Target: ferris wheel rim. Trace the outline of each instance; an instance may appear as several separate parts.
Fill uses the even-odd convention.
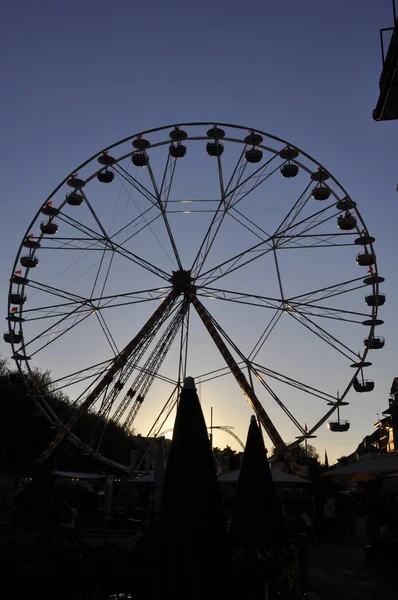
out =
[[[279,143],[284,144],[296,149],[310,161],[328,173],[332,180],[345,195],[349,198],[349,195],[337,179],[315,159],[310,155],[297,146],[283,139],[263,131],[256,128],[251,128],[240,125],[236,125],[220,122],[209,122],[201,122],[183,123],[173,124],[145,130],[127,137],[112,144],[94,155],[78,167],[61,182],[44,202],[36,214],[23,237],[14,263],[13,274],[17,268],[19,259],[20,259],[23,247],[23,241],[40,216],[42,208],[46,205],[76,171],[80,170],[105,152],[133,139],[140,135],[145,135],[179,127],[218,126],[256,132],[265,136]],[[320,420],[304,435],[297,441],[293,442],[288,447],[293,447],[299,444],[320,427],[341,404],[352,386],[352,382],[362,368],[358,367],[355,372],[353,377],[335,405],[328,411],[324,417]],[[361,224],[366,230],[366,226],[358,209],[355,206],[355,212]],[[371,324],[369,331],[369,338],[374,334],[375,325]],[[245,143],[241,140],[226,138],[224,141]],[[366,346],[361,360],[364,360],[370,349]],[[53,419],[53,423],[58,422],[55,413],[49,417]],[[51,411],[51,408],[43,398],[43,405]],[[9,299],[12,292],[12,283],[10,280],[9,295]],[[8,301],[8,314],[10,314],[10,308],[12,303]],[[170,140],[160,143],[162,145],[170,144]],[[28,361],[26,360],[27,370],[31,373]],[[372,242],[368,245],[373,253],[373,243]],[[377,276],[377,263],[375,260],[374,267]],[[25,285],[22,286],[22,294],[24,294]],[[9,330],[11,333],[11,323],[9,320]],[[375,314],[377,317],[377,312],[378,306],[376,306]],[[18,369],[22,364],[17,362]],[[206,139],[204,135],[198,139]],[[121,161],[125,156],[116,161]],[[304,170],[310,171],[304,166]],[[131,153],[125,155],[130,157]]]

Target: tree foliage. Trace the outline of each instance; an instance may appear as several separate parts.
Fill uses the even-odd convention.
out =
[[[24,471],[33,468],[37,460],[57,433],[52,427],[30,395],[19,372],[9,369],[6,361],[0,358],[0,383],[1,405],[0,432],[0,466]],[[123,464],[128,463],[130,452],[135,447],[134,439],[119,426],[111,421],[106,421],[94,413],[88,412],[81,417],[73,428],[75,434],[95,448],[101,438],[101,453]],[[52,388],[50,374],[36,371],[35,378],[39,391],[46,390],[46,400],[53,411],[58,415],[62,422],[69,421],[76,409],[64,394],[56,391]],[[77,468],[76,461],[84,462],[81,452],[66,439],[60,444],[50,461],[56,460],[58,468],[68,468],[73,464],[73,468]]]
[[[213,447],[213,451],[219,463],[220,468],[227,470],[235,470],[240,468],[241,458],[241,454],[232,449],[229,445],[226,445],[224,449],[221,449],[217,447]]]
[[[301,444],[292,450],[291,449],[291,454],[294,460],[298,461],[302,460],[303,461],[310,460],[315,462],[320,463],[320,456],[315,447],[311,444],[307,444],[307,448],[306,449],[305,444]]]
[[[337,461],[341,467],[342,466],[349,464],[349,460],[347,456],[344,455],[337,459]]]

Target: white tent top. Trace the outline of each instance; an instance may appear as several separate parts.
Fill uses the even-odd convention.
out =
[[[56,476],[64,477],[74,479],[104,479],[108,476],[106,474],[90,473],[69,472],[67,471],[55,471],[53,474]]]
[[[392,473],[398,470],[398,454],[392,452],[392,455],[377,455],[373,456],[371,455],[360,460],[340,467],[333,468],[323,475],[332,477],[353,475],[359,473]]]
[[[309,480],[280,471],[274,468],[271,468],[271,472],[273,480],[276,484],[293,485],[311,484]],[[227,473],[222,473],[218,475],[219,483],[230,483],[238,481],[240,470],[235,470]],[[129,481],[136,483],[154,483],[154,474],[151,473]]]
[[[153,483],[155,478],[154,474],[153,472],[146,475],[129,480],[129,482],[138,483]]]
[[[312,483],[309,480],[296,476],[286,473],[274,468],[271,468],[271,474],[274,482],[287,485],[297,485],[308,484]],[[219,474],[219,480],[221,483],[228,482],[237,482],[239,477],[240,470],[236,470],[223,474]]]

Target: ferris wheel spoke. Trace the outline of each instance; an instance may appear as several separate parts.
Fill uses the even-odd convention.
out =
[[[170,224],[168,219],[167,214],[164,203],[163,203],[160,190],[157,183],[149,160],[148,159],[147,165],[147,169],[151,179],[152,185],[154,190],[157,203],[160,210],[169,239],[172,249],[178,266],[182,271],[183,267],[182,264],[177,247]],[[162,184],[165,177],[163,175]],[[166,170],[167,168],[167,162],[166,164]],[[175,161],[178,159],[174,159]]]
[[[352,279],[341,282],[328,286],[290,297],[289,301],[291,302],[296,301],[300,299],[304,301],[305,299],[309,299],[313,298],[313,302],[317,302],[332,297],[343,294],[360,289],[364,287],[363,280],[363,276],[361,277]],[[355,287],[346,287],[357,283],[361,282],[361,285],[355,285]],[[320,296],[321,297],[316,298],[317,294],[324,294]]]
[[[157,200],[156,196],[135,178],[126,170],[122,167],[120,163],[114,166],[114,170],[129,184],[154,206],[157,206]]]
[[[102,286],[100,294],[100,295],[102,299],[105,293],[105,289],[109,279],[110,271],[115,255],[116,254],[112,254],[108,266],[107,270]],[[95,286],[94,284],[92,294],[94,291]]]
[[[247,167],[247,162],[243,160],[244,154],[244,149],[237,162],[226,187],[224,188],[222,172],[220,166],[221,156],[217,157],[218,161],[221,199],[219,200],[218,205],[208,229],[205,235],[191,267],[191,272],[197,277],[202,269],[209,254],[217,234],[228,211],[228,207],[225,202],[225,195],[236,178],[236,182],[235,187],[241,180]],[[232,194],[229,205],[233,197]]]
[[[174,266],[174,262],[168,252],[155,232],[152,226],[158,218],[162,218],[162,213],[159,209],[159,205],[155,196],[147,190],[150,196],[148,194],[144,194],[145,198],[150,201],[150,206],[144,210],[140,209],[137,203],[130,192],[129,199],[134,205],[139,214],[129,223],[123,227],[115,234],[111,236],[112,241],[116,237],[123,231],[128,231],[131,225],[137,222],[140,223],[143,219],[144,223],[137,230],[127,236],[121,244],[123,246],[134,237],[145,229],[148,228],[158,243],[173,266]],[[153,212],[156,211],[156,214],[149,219],[149,211]],[[174,174],[174,169],[172,169],[172,177]],[[133,178],[136,183],[138,181]],[[128,174],[127,171],[124,172]]]
[[[87,412],[113,380],[116,375],[123,369],[138,347],[146,340],[153,335],[154,330],[169,312],[172,308],[177,296],[173,290],[155,311],[138,333],[127,345],[119,355],[113,359],[112,363],[105,376],[95,385],[94,389],[90,391],[73,416],[41,455],[39,463],[43,462],[47,459],[63,440],[82,415]]]
[[[281,310],[283,300],[280,298],[276,298],[243,292],[211,287],[205,286],[198,288],[197,294],[210,299],[219,300],[241,304],[251,305],[266,308]]]
[[[236,163],[234,168],[223,193],[223,195],[227,194],[232,186],[236,189],[238,185],[241,181],[247,168],[248,164],[244,158],[247,145],[245,144],[238,160]]]
[[[70,300],[72,303],[77,302],[82,302],[86,301],[86,298],[80,295],[64,290],[55,287],[38,281],[32,280],[26,280],[25,287],[32,289],[37,291],[32,295],[32,297],[39,292],[43,292],[51,296],[55,296],[66,300]]]
[[[334,204],[326,207],[295,223],[293,223],[278,232],[278,237],[283,240],[278,244],[278,248],[282,246],[284,237],[287,232],[290,234],[297,228],[301,225],[306,225],[298,233],[302,235],[326,223],[332,219],[337,217],[338,213],[334,212],[333,214],[321,219],[321,218],[326,212],[332,208],[335,209]]]
[[[234,207],[232,207],[229,212],[230,216],[243,226],[247,230],[258,238],[263,241],[268,240],[274,238],[270,234],[263,229],[257,224],[246,216],[240,211]],[[238,218],[236,214],[240,216]]]
[[[114,233],[106,238],[91,228],[67,215],[60,212],[58,216],[59,219],[82,233],[92,236],[87,238],[67,238],[56,236],[49,238],[45,238],[47,243],[52,243],[64,240],[66,245],[57,246],[51,245],[47,247],[42,245],[41,248],[52,250],[55,249],[72,249],[85,250],[89,251],[84,256],[88,255],[91,251],[95,250],[118,251],[119,248],[128,253],[128,251],[122,246],[127,242],[147,227],[149,227],[161,215],[157,214],[150,220],[146,222],[139,229],[128,236],[122,243],[118,244],[115,239],[124,231],[128,230],[132,225],[136,225],[141,219],[145,218],[149,212],[155,208],[151,206]],[[70,241],[86,241],[88,246],[76,247],[70,245]],[[133,257],[136,255],[130,253]]]
[[[278,285],[280,293],[282,300],[283,304],[285,301],[285,296],[283,288],[281,276],[279,263],[278,259],[275,245],[273,245],[273,255],[275,266],[277,277]]]
[[[140,304],[142,304],[165,299],[165,291],[160,294],[147,296],[149,298],[138,298],[130,301],[122,302],[113,302],[115,298],[110,298],[105,303],[95,306],[95,310],[103,312],[105,310],[125,307]],[[122,298],[125,296],[129,297],[129,294],[123,294],[119,296]],[[170,290],[168,288],[168,293]]]
[[[264,250],[263,248],[265,244],[269,244],[271,238],[248,248],[205,272],[201,274],[198,283],[200,287],[204,285],[209,285],[235,271],[257,260],[272,251],[272,246],[270,246]],[[249,255],[255,255],[245,260],[242,260]],[[222,271],[222,267],[227,267],[225,271]],[[220,274],[216,274],[218,270]]]
[[[84,235],[89,236],[89,240],[93,241],[93,247],[96,242],[103,244],[107,242],[107,234],[104,239],[103,234],[89,226],[81,222],[60,210],[58,213],[57,218],[59,221],[63,222],[67,225],[72,227]],[[50,242],[64,239],[63,237],[59,237],[55,235],[51,238],[45,237],[46,242]],[[69,239],[73,239],[73,237]]]
[[[160,215],[156,210],[154,206],[150,206],[143,211],[137,216],[126,224],[121,227],[115,232],[110,236],[111,242],[116,241],[116,238],[128,230],[132,227],[134,228],[138,226],[139,228],[126,238],[121,244],[122,245],[137,235],[146,228],[151,226],[160,216]],[[150,218],[152,219],[146,221],[149,217],[150,213],[154,213],[156,211],[156,213]],[[144,225],[139,226],[140,221],[144,221]]]
[[[205,235],[191,267],[191,273],[197,278],[203,268],[212,248],[217,235],[227,214],[228,210],[225,200],[225,189],[221,155],[217,156],[218,175],[220,190],[220,201]]]
[[[191,270],[195,277],[199,277],[210,252],[223,221],[228,214],[242,224],[236,216],[230,214],[233,208],[239,215],[239,212],[234,206],[265,181],[275,171],[262,177],[264,172],[275,157],[273,157],[243,181],[242,180],[248,162],[243,161],[244,153],[244,149],[240,156],[229,181],[226,188],[224,188],[221,161],[221,157],[218,157],[219,174],[221,195],[221,200],[211,223],[193,263]],[[245,192],[245,186],[250,182],[254,183],[251,188]],[[234,187],[232,187],[234,178],[237,178]],[[243,225],[248,229],[248,225]],[[264,241],[259,235],[258,237]],[[202,259],[199,265],[200,258]]]
[[[161,214],[156,214],[152,219],[148,221],[139,229],[132,234],[127,237],[121,242],[121,246],[123,247],[126,243],[133,239],[134,237],[143,231],[147,228],[149,228],[153,235],[156,237],[156,235],[153,230],[152,226],[157,220],[161,218]],[[171,258],[167,255],[169,259]],[[160,240],[158,240],[159,242],[160,244]]]
[[[198,299],[196,295],[191,295],[191,300],[198,314],[228,366],[247,399],[255,411],[272,442],[278,447],[283,448],[285,444],[278,431],[263,407],[256,395],[253,387],[247,380],[243,372],[239,367],[220,334],[227,340],[244,363],[248,366],[248,362],[240,350],[231,340],[201,303]]]
[[[291,386],[304,391],[309,394],[319,398],[324,401],[336,400],[333,396],[297,380],[290,378],[270,369],[267,369],[249,359],[246,364],[247,367],[253,371],[256,377],[283,411],[302,433],[306,433],[302,425],[301,425],[275,392],[263,379],[259,374],[261,370],[265,374]],[[283,313],[279,311],[279,315],[275,314],[265,330],[266,333],[275,326],[277,321]],[[225,376],[227,373],[221,369],[217,372],[208,379]],[[261,337],[264,337],[264,333],[260,338],[260,343],[262,342]],[[206,376],[201,376],[203,378],[206,382]]]
[[[309,394],[322,400],[325,402],[336,401],[336,397],[328,393],[318,389],[308,384],[298,380],[266,367],[258,363],[252,361],[251,363],[258,373],[272,378],[285,384],[295,388],[303,391],[307,394]]]
[[[105,375],[107,368],[111,365],[114,355],[108,359],[94,365],[92,365],[59,378],[51,381],[51,386],[56,386],[56,390],[59,391],[75,386],[80,383],[87,381],[94,378],[98,379]],[[158,373],[153,376],[166,384],[176,385],[176,381],[159,373]],[[137,364],[136,371],[146,373],[145,369]],[[88,372],[96,369],[94,373],[90,373]]]
[[[110,245],[112,249],[121,255],[124,256],[140,266],[163,278],[168,277],[167,273],[143,258],[129,251],[125,248],[110,239],[106,231],[88,200],[86,195],[84,195],[86,202],[99,226],[104,236],[105,243]]]
[[[305,188],[282,221],[279,226],[275,229],[274,237],[277,237],[279,232],[284,228],[291,226],[302,211],[310,199],[312,195],[308,193],[312,182],[310,181]]]
[[[204,383],[225,377],[231,377],[232,375],[230,370],[228,366],[215,370],[196,377],[202,383]],[[236,362],[240,368],[245,369],[245,364],[241,361]]]
[[[277,309],[274,313],[271,319],[268,323],[263,331],[254,345],[252,350],[249,354],[248,357],[250,361],[253,361],[259,353],[267,341],[277,325],[284,312],[283,310]]]
[[[140,256],[130,251],[121,244],[117,243],[113,238],[109,237],[102,225],[100,224],[102,236],[92,229],[84,225],[83,227],[78,221],[68,216],[64,215],[66,221],[76,228],[89,233],[93,236],[93,242],[97,244],[100,243],[106,250],[115,252],[131,261],[141,267],[164,279],[164,278],[168,279],[168,274],[160,268],[146,260]],[[78,260],[82,260],[92,249],[89,247],[88,253],[84,255]],[[122,243],[125,244],[130,238],[130,237]],[[85,197],[87,204],[89,205],[86,195]]]
[[[209,226],[205,234],[191,266],[190,270],[193,276],[198,277],[209,255],[211,249],[227,212],[227,209],[225,205],[225,199],[221,189],[221,198],[218,202],[217,208],[215,210]]]
[[[93,284],[91,289],[90,300],[92,299],[94,295],[95,289],[99,280],[101,271],[104,265],[106,253],[106,249],[104,249],[96,271]],[[115,255],[113,252],[110,256],[110,260],[106,269],[106,273],[104,277],[103,286],[101,294],[103,293],[108,277],[111,265],[112,265],[113,259]]]
[[[39,321],[56,317],[65,317],[67,318],[72,314],[81,309],[82,312],[92,310],[89,300],[83,300],[81,301],[73,301],[65,303],[39,306],[24,310],[24,320],[30,322],[35,321]],[[36,316],[29,316],[34,315]]]
[[[64,250],[87,251],[87,250],[94,251],[104,251],[104,245],[102,244],[95,245],[92,238],[83,238],[69,237],[71,238],[54,236],[52,239],[48,238],[44,240],[48,245],[41,244],[41,250]]]
[[[128,298],[131,294],[121,294],[106,297],[106,301],[102,306],[97,306],[93,303],[104,299],[102,298],[95,298],[91,301],[87,299],[80,303],[72,302],[61,305],[57,304],[43,307],[29,309],[24,312],[26,322],[39,321],[43,321],[49,319],[60,319],[54,323],[39,334],[32,340],[24,345],[30,344],[38,339],[62,323],[74,318],[75,313],[80,310],[80,314],[89,316],[98,311],[102,312],[106,309],[115,308],[121,308],[127,306],[160,300],[164,298],[165,292],[158,292],[156,295],[149,291],[146,298],[141,297],[142,292],[137,293],[137,297],[132,301],[111,303],[120,298]],[[36,315],[37,311],[45,311],[44,315],[29,317],[30,313]],[[63,312],[62,309],[69,307],[71,309]]]
[[[226,214],[226,210],[224,204],[224,199],[220,199],[219,203],[208,228],[190,269],[191,273],[197,278],[199,276],[212,247]]]
[[[159,277],[168,281],[169,277],[168,273],[154,264],[144,259],[140,256],[128,250],[122,246],[113,242],[113,250],[120,255],[123,256],[134,263],[155,275]]]
[[[225,199],[229,208],[239,203],[275,173],[280,167],[279,163],[272,171],[267,172],[267,170],[270,165],[279,156],[276,154],[266,161],[258,168],[246,178],[242,179],[226,193]]]
[[[141,232],[146,228],[151,226],[160,216],[159,212],[139,227],[138,222],[146,219],[149,212],[154,212],[154,207],[151,206],[108,237],[112,244],[106,244],[106,241],[93,230],[73,219],[67,215],[60,216],[60,220],[72,226],[83,233],[91,233],[91,237],[80,238],[76,237],[66,237],[54,236],[51,238],[45,238],[47,243],[52,244],[48,246],[41,245],[41,249],[47,249],[51,250],[58,249],[66,250],[70,249],[75,250],[100,250],[115,251],[116,238],[122,233],[127,231],[132,227],[138,227],[134,232],[128,235],[119,245],[123,248],[123,245]],[[76,242],[82,243],[85,242],[85,246],[77,246]],[[53,244],[58,242],[63,242],[58,246]]]
[[[267,382],[263,378],[253,366],[254,365],[250,364],[248,366],[255,376],[260,383],[276,403],[283,411],[293,423],[301,432],[305,434],[305,429],[294,416]]]
[[[273,371],[260,366],[256,366],[252,365],[253,372],[260,383],[266,389],[270,395],[301,433],[305,438],[315,430],[317,429],[317,425],[308,431],[306,423],[303,427],[293,414],[286,406],[279,397],[265,380],[262,375],[266,375],[278,381],[305,392],[307,396],[308,394],[330,404],[331,401],[336,402],[337,400],[335,397],[316,389],[301,382],[283,376]]]
[[[104,241],[108,244],[112,246],[112,243],[106,230],[98,216],[93,206],[88,199],[86,192],[85,193],[83,189],[81,191],[82,198],[83,197],[88,208],[99,228],[103,236]]]
[[[280,244],[276,241],[278,249],[290,249],[311,248],[334,247],[345,247],[352,246],[352,241],[348,242],[348,237],[352,237],[352,234],[335,232],[337,233],[319,234],[307,235],[301,234],[286,236],[282,236],[282,238],[276,235],[275,240],[283,240]],[[330,241],[336,239],[342,238],[344,241],[339,243]],[[306,242],[313,239],[314,243]]]
[[[340,315],[335,315],[324,313],[326,314],[321,314],[314,312],[309,311],[311,310],[306,309],[298,311],[297,309],[293,309],[297,312],[301,312],[299,313],[303,316],[321,318],[326,319],[354,324],[360,324],[363,322],[352,318],[346,318]],[[362,317],[366,317],[370,318],[371,317],[363,312]],[[359,315],[362,313],[356,313]]]
[[[108,343],[111,349],[115,356],[119,354],[119,350],[109,328],[101,311],[97,310],[94,313],[96,317]]]
[[[168,279],[168,274],[157,266],[144,259],[140,256],[130,251],[122,245],[108,237],[105,239],[101,237],[94,231],[88,228],[87,229],[92,232],[94,239],[93,245],[99,243],[101,247],[96,246],[92,248],[89,246],[87,252],[71,265],[68,269],[72,267],[89,255],[92,250],[106,249],[107,251],[114,252],[125,258],[155,275],[163,279]],[[65,221],[72,223],[74,227],[79,228],[79,222],[68,217]],[[131,238],[127,238],[123,243],[125,243]]]
[[[63,317],[58,323],[52,325],[48,328],[24,344],[25,349],[33,343],[47,335],[50,339],[33,351],[30,355],[31,358],[40,353],[45,348],[47,348],[60,338],[71,331],[92,315],[94,311],[88,312],[82,316],[80,314],[77,310],[70,312],[67,317]],[[56,328],[60,323],[69,318],[74,318],[74,323],[61,331],[57,331]]]
[[[286,313],[314,334],[320,339],[333,348],[342,355],[351,361],[353,356],[357,358],[357,353],[339,340],[329,332],[315,323],[306,315],[296,309]]]
[[[225,191],[224,178],[222,162],[222,155],[218,154],[216,158],[217,158],[218,175],[220,190],[220,197],[224,199],[225,197]]]
[[[325,306],[309,302],[298,302],[286,301],[287,310],[299,310],[302,314],[311,315],[321,318],[330,318],[338,320],[344,320],[356,323],[360,323],[363,321],[357,321],[353,319],[349,319],[348,317],[356,317],[368,318],[368,313],[328,306]],[[311,310],[316,312],[310,312]]]
[[[163,429],[164,425],[177,403],[180,390],[180,385],[176,383],[171,393],[167,399],[155,421],[148,432],[146,436],[147,438],[152,437],[158,437],[160,433]]]
[[[173,160],[169,152],[167,159],[160,190],[160,194],[163,199],[163,205],[166,210],[169,200],[177,164],[177,159]]]
[[[78,376],[83,376],[83,374],[86,374],[79,382],[95,376],[99,373],[96,373],[87,374],[88,372],[96,369],[100,372],[103,372],[106,367],[112,362],[113,357],[111,357],[93,365],[91,365],[51,380],[51,385],[53,386],[65,381],[69,382],[62,387],[65,387],[76,384],[75,378]]]
[[[75,305],[90,305],[90,307],[97,308],[99,307],[94,305],[95,302],[105,302],[106,300],[105,306],[114,300],[122,298],[133,298],[134,302],[150,301],[162,299],[166,291],[171,290],[170,286],[167,287],[146,289],[104,296],[103,295],[90,299],[86,297],[80,296],[73,298],[68,302],[49,305],[38,306],[24,309],[24,315],[34,314],[38,311],[49,311],[55,309],[67,307],[72,307]],[[37,288],[46,292],[46,286],[42,287]]]

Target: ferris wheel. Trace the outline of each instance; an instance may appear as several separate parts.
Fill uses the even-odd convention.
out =
[[[87,452],[100,453],[100,446],[75,435],[73,427],[84,412],[93,411],[131,431],[143,414],[149,435],[156,436],[168,426],[186,371],[219,395],[244,396],[276,448],[289,448],[309,438],[337,410],[339,419],[329,421],[330,431],[346,431],[350,424],[339,417],[349,393],[372,392],[375,382],[364,377],[368,353],[384,347],[384,339],[376,334],[379,308],[384,302],[372,238],[354,200],[325,167],[293,144],[272,135],[242,126],[218,123],[184,123],[147,130],[124,139],[98,152],[65,178],[42,204],[25,232],[15,260],[8,296],[8,331],[3,338],[12,345],[12,355],[38,408],[59,432],[40,460],[45,460],[65,437]],[[57,390],[65,392],[77,409],[69,421],[63,422],[48,398]],[[51,370],[52,383],[48,390],[37,383],[36,367]]]

